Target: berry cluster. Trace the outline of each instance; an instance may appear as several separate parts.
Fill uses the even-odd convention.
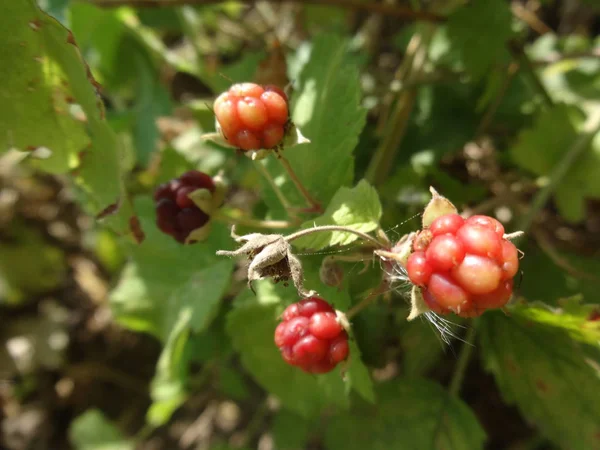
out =
[[[233,85],[230,89],[219,96],[214,103],[214,110],[218,124],[225,139],[230,145],[238,147],[244,151],[275,148],[283,139],[285,132],[285,127],[288,121],[288,102],[286,94],[278,87],[269,85],[263,87],[253,83],[241,83]]]
[[[208,212],[201,209],[190,199],[189,194],[200,189],[207,189],[212,195],[217,187],[210,176],[202,172],[196,171],[188,171],[179,177],[157,187],[154,194],[155,206],[157,215],[156,222],[159,229],[165,233],[170,235],[181,243],[185,243],[192,232],[205,226],[211,220]]]
[[[318,374],[329,372],[335,368],[337,364],[345,360],[349,354],[348,335],[337,319],[335,311],[329,303],[318,297],[310,297],[287,307],[282,316],[282,321],[275,330],[275,343],[280,350],[283,358],[288,364],[302,368],[306,372]]]
[[[503,307],[511,298],[513,286],[513,278],[517,273],[519,264],[517,248],[513,244],[504,238],[504,227],[496,219],[481,215],[473,216],[465,220],[457,214],[446,214],[433,221],[428,229],[422,230],[416,238],[413,246],[414,252],[409,256],[406,267],[410,280],[415,284],[422,287],[423,298],[431,310],[442,314],[452,312],[464,317],[478,316],[486,310]]]

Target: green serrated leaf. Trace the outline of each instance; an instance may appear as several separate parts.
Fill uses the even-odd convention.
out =
[[[93,214],[97,214],[110,206],[115,210],[120,209],[120,228],[125,226],[125,218],[131,215],[130,207],[122,200],[125,195],[121,175],[121,157],[123,153],[120,142],[105,120],[104,106],[95,86],[95,82],[76,44],[72,33],[53,18],[42,12],[33,0],[4,3],[0,8],[3,17],[10,17],[11,27],[3,29],[9,34],[2,40],[6,46],[4,66],[9,72],[3,76],[4,80],[16,80],[14,85],[3,83],[3,96],[10,107],[2,109],[6,114],[0,119],[1,127],[6,130],[0,142],[0,148],[3,152],[8,147],[28,148],[45,147],[48,158],[35,164],[45,170],[53,172],[64,172],[78,165],[76,180],[88,197],[88,206]],[[65,128],[65,121],[73,114],[79,122],[85,122],[85,130],[90,138],[81,139],[84,134],[82,126]],[[31,65],[32,61],[37,64],[37,73]]]
[[[577,126],[581,121],[581,112],[575,108],[561,103],[540,114],[532,128],[522,131],[516,144],[511,148],[510,153],[514,161],[520,166],[540,176],[549,176],[557,164],[560,164],[565,153],[570,150],[577,138]],[[585,198],[600,198],[600,179],[597,175],[600,170],[600,137],[591,143],[589,147],[573,165],[556,188],[555,193],[556,202],[561,215],[568,220],[576,222],[582,220],[585,215]]]
[[[557,302],[559,299],[582,294],[584,302],[600,304],[598,293],[600,288],[600,261],[596,258],[565,252],[555,249],[555,260],[551,259],[546,252],[531,243],[524,243],[521,248],[525,255],[520,262],[520,267],[523,273],[523,279],[516,291],[517,295],[530,301],[540,301],[555,306],[559,306]],[[562,266],[556,264],[556,257],[561,262]]]
[[[112,309],[118,322],[132,329],[152,333],[162,340],[166,339],[182,308],[192,308],[192,321],[191,326],[194,331],[200,331],[208,325],[216,312],[218,303],[228,286],[234,262],[232,260],[220,258],[215,255],[216,250],[230,247],[229,232],[224,225],[215,224],[207,241],[185,246],[159,231],[156,226],[153,202],[150,198],[139,198],[136,202],[136,209],[140,214],[140,220],[147,233],[147,238],[142,244],[131,247],[132,260],[124,271],[120,281],[110,297]]]
[[[378,228],[382,210],[377,191],[366,180],[362,180],[353,188],[341,187],[336,193],[322,216],[303,224],[303,229],[325,225],[339,225],[367,233]],[[309,235],[294,241],[294,245],[301,248],[309,248],[317,250],[336,245],[347,245],[358,239],[356,235],[343,232],[323,232]]]
[[[570,339],[566,333],[508,317],[500,313],[490,313],[482,316],[479,328],[484,361],[487,369],[493,373],[506,401],[516,404],[530,423],[534,424],[541,432],[562,448],[587,450],[600,448],[600,404],[597,394],[600,390],[600,373],[590,365],[578,343]]]
[[[0,53],[3,62],[0,71],[0,96],[4,105],[0,114],[0,153],[12,148],[31,151],[41,147],[47,149],[46,159],[37,161],[42,169],[55,173],[64,173],[77,165],[77,153],[85,148],[90,141],[85,132],[83,121],[70,111],[73,93],[72,81],[67,68],[63,66],[64,60],[72,46],[67,43],[67,30],[54,19],[40,11],[34,1],[1,2],[0,15],[8,20],[0,32]]]
[[[77,417],[71,424],[69,431],[69,440],[76,450],[133,450],[135,446],[134,443],[126,439],[123,435],[104,415],[99,409],[91,409]]]
[[[302,134],[312,142],[288,150],[283,152],[296,173],[313,197],[324,205],[328,203],[340,186],[348,186],[353,182],[354,160],[352,154],[365,123],[366,112],[361,106],[361,93],[358,70],[348,53],[348,44],[336,35],[321,35],[313,40],[309,60],[302,68],[297,84],[297,93],[293,96],[292,117],[295,124],[302,130]],[[269,158],[266,162],[269,171],[275,179],[282,180],[281,187],[286,196],[296,204],[301,206],[303,201],[296,189],[274,158]],[[273,211],[281,211],[278,201],[271,191],[270,186],[265,185],[266,200]]]
[[[505,46],[512,34],[511,25],[512,16],[508,4],[500,0],[475,0],[457,9],[449,16],[447,26],[447,34],[452,46],[459,54],[465,67],[474,78],[479,78],[486,74],[492,66],[507,59],[508,52]]]
[[[403,314],[397,319],[401,321],[400,344],[403,351],[403,362],[402,369],[404,374],[408,376],[418,376],[426,373],[440,360],[446,345],[438,334],[438,330],[434,329],[433,326],[424,319],[410,322],[406,321],[405,315]]]
[[[416,379],[398,379],[378,385],[376,393],[380,401],[376,406],[365,406],[351,413],[334,417],[329,423],[326,431],[325,442],[327,450],[362,450],[367,448],[374,450],[387,450],[396,448],[454,450],[460,449],[469,450],[483,448],[485,434],[474,415],[462,401],[449,395],[441,386],[428,381]]]
[[[321,411],[327,405],[345,409],[349,404],[342,379],[338,369],[326,375],[313,376],[303,372],[285,363],[273,341],[273,335],[281,309],[277,304],[264,304],[238,299],[239,305],[228,314],[227,329],[235,348],[239,352],[243,364],[257,382],[266,390],[279,398],[285,407],[305,417],[309,417]]]
[[[552,307],[541,302],[527,303],[519,303],[509,308],[510,314],[528,321],[536,322],[536,324],[560,329],[566,332],[573,338],[596,346],[600,341],[600,321],[596,320],[589,320],[594,318],[596,312],[600,312],[600,306],[597,304],[582,304],[580,296],[559,300],[557,307]]]
[[[180,310],[179,314],[171,329],[158,361],[156,372],[151,384],[151,396],[153,402],[147,413],[147,421],[154,426],[160,426],[167,422],[173,413],[187,398],[186,388],[185,384],[187,380],[188,370],[187,366],[189,353],[184,352],[189,337],[192,318],[192,308],[185,308]]]

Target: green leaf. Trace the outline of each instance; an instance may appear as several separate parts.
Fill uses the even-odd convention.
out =
[[[490,70],[492,66],[507,58],[508,54],[506,44],[512,33],[511,26],[511,13],[508,4],[500,0],[475,0],[459,8],[449,16],[447,26],[447,33],[453,47],[459,54],[465,67],[475,79],[483,76]]]
[[[327,450],[360,450],[368,448],[374,450],[386,450],[398,448],[454,450],[461,449],[469,450],[483,448],[485,434],[474,415],[460,399],[450,396],[441,386],[428,381],[416,379],[397,379],[379,385],[376,394],[380,400],[377,405],[358,408],[350,414],[340,415],[331,419],[326,431],[325,442]]]
[[[1,2],[0,15],[8,20],[0,31],[0,52],[2,59],[0,96],[4,102],[0,117],[0,153],[12,148],[30,151],[43,147],[50,151],[46,159],[37,161],[42,169],[56,173],[66,172],[77,164],[77,153],[85,148],[89,142],[82,120],[70,112],[71,99],[75,91],[66,60],[78,58],[76,62],[83,69],[83,63],[75,54],[76,48],[67,42],[68,31],[54,19],[40,11],[33,0],[25,0],[17,2]],[[86,81],[87,87],[91,89],[91,85]]]
[[[133,450],[135,446],[134,443],[126,439],[118,429],[109,421],[105,417],[101,411],[97,409],[91,409],[77,417],[71,424],[69,431],[69,440],[76,450]]]
[[[234,262],[215,256],[216,249],[229,248],[231,239],[225,226],[215,223],[210,236],[205,242],[184,246],[158,230],[154,222],[154,207],[151,198],[139,198],[136,202],[136,209],[140,214],[140,220],[147,233],[147,238],[142,244],[131,247],[132,260],[123,273],[120,282],[110,295],[111,306],[118,322],[134,330],[152,333],[162,340],[166,339],[182,308],[192,308],[191,328],[195,331],[199,331],[207,327],[217,310],[218,304],[228,286]]]
[[[382,212],[381,206],[377,192],[366,180],[362,180],[353,188],[341,187],[336,193],[322,216],[307,222],[301,227],[305,229],[317,226],[330,225],[341,225],[359,231],[367,233],[378,228]],[[301,248],[309,248],[317,250],[336,245],[348,245],[359,238],[355,234],[341,232],[323,232],[309,235],[294,241],[294,245]]]
[[[279,398],[285,407],[305,417],[309,417],[321,411],[325,406],[334,406],[340,408],[348,408],[348,402],[343,381],[338,369],[326,375],[313,376],[285,363],[273,341],[273,335],[277,322],[277,317],[283,310],[275,303],[258,303],[252,300],[249,294],[245,293],[236,301],[239,305],[228,314],[227,330],[244,366],[262,387]],[[259,297],[266,286],[264,282],[256,283]]]
[[[0,303],[18,304],[32,296],[36,296],[59,288],[67,275],[67,263],[65,255],[61,249],[48,244],[39,232],[21,223],[16,223],[11,229],[10,239],[0,240],[0,275],[9,291],[9,295],[0,295]]]
[[[276,450],[301,450],[307,448],[307,443],[309,436],[311,424],[302,417],[292,413],[282,408],[275,416],[272,427],[272,431]]]
[[[171,114],[171,103],[168,91],[159,81],[157,72],[145,55],[134,55],[134,61],[137,68],[138,80],[136,96],[136,103],[134,107],[136,120],[134,128],[134,134],[136,145],[138,162],[145,167],[148,164],[151,156],[158,148],[158,140],[160,136],[156,121],[161,116],[167,116]]]
[[[153,402],[147,413],[147,421],[154,426],[160,426],[167,422],[175,410],[184,402],[187,397],[185,386],[188,373],[188,359],[185,357],[190,355],[185,352],[185,348],[189,336],[192,318],[192,311],[190,307],[181,309],[168,337],[159,359],[156,372],[151,384],[151,395]]]
[[[402,314],[401,321],[402,321],[400,337],[400,343],[403,353],[403,362],[402,367],[404,375],[411,376],[424,375],[440,360],[446,345],[434,327],[424,319],[410,322],[406,321],[405,314]]]
[[[535,322],[537,325],[555,328],[565,331],[573,338],[592,345],[597,345],[600,341],[600,321],[593,319],[600,310],[599,304],[582,304],[579,296],[558,300],[558,307],[552,307],[541,302],[527,303],[519,303],[509,308],[510,313],[515,316],[524,320]]]
[[[569,338],[566,333],[526,321],[510,318],[498,313],[490,313],[482,316],[480,326],[482,350],[486,368],[494,374],[497,383],[506,401],[517,405],[527,419],[538,427],[543,434],[554,441],[559,447],[577,450],[600,448],[598,438],[600,431],[600,405],[597,394],[600,390],[600,372],[589,364],[579,344]]]
[[[555,249],[555,260],[551,259],[545,251],[531,243],[524,243],[521,248],[525,255],[520,262],[520,268],[524,274],[522,282],[516,291],[518,295],[530,301],[542,301],[548,304],[558,306],[557,300],[563,298],[581,294],[586,303],[600,303],[598,294],[600,287],[600,262],[598,258],[588,257]],[[563,266],[558,266],[555,261],[557,257],[561,262]]]
[[[547,176],[551,174],[556,165],[561,163],[565,153],[569,151],[578,137],[576,125],[581,121],[581,113],[575,108],[563,104],[559,104],[541,113],[532,128],[522,131],[517,142],[511,149],[511,156],[518,165],[540,176]],[[600,137],[597,136],[586,151],[572,166],[555,190],[555,200],[561,215],[570,221],[576,222],[582,220],[585,216],[585,206],[586,198],[600,198],[600,179],[597,175],[600,170]]]
[[[219,391],[228,397],[238,401],[244,401],[249,399],[250,395],[247,383],[240,371],[226,366],[219,367],[218,382]]]
[[[360,106],[361,96],[358,68],[349,55],[347,43],[335,35],[322,35],[314,39],[309,60],[303,67],[298,80],[297,93],[293,98],[292,119],[302,132],[311,142],[285,151],[285,155],[299,178],[311,194],[324,205],[328,203],[340,186],[348,186],[353,182],[354,160],[352,154],[365,123],[366,111]],[[281,187],[288,198],[301,206],[302,201],[293,185],[274,158],[266,160],[268,169],[276,179],[281,178],[286,180]],[[266,200],[273,210],[278,210],[279,205],[269,186],[265,185]]]

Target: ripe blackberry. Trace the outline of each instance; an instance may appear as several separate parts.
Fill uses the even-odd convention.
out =
[[[195,171],[188,171],[179,177],[157,187],[154,193],[157,226],[163,232],[171,236],[181,243],[192,243],[197,241],[191,235],[206,226],[210,219],[210,210],[205,211],[195,204],[188,194],[205,188],[213,199],[216,191],[216,186],[212,178],[203,172]]]

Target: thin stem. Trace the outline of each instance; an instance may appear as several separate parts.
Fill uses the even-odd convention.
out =
[[[378,287],[366,297],[357,304],[350,309],[345,313],[346,318],[349,320],[371,304],[377,299],[378,299],[380,295],[384,293],[387,288],[387,284],[383,284]]]
[[[367,234],[347,227],[342,226],[330,225],[321,226],[300,230],[296,232],[285,237],[286,242],[292,242],[292,241],[313,233],[320,232],[325,232],[336,231],[349,233],[354,234],[378,248],[382,248],[382,244],[378,240]]]
[[[477,129],[475,136],[480,137],[486,132],[503,100],[514,77],[518,71],[518,63],[510,63],[506,72],[501,86],[493,102],[486,111]]]
[[[277,158],[280,162],[290,177],[296,187],[308,203],[313,211],[319,213],[323,211],[319,202],[313,198],[294,171],[291,165],[287,159],[282,153],[277,153]]]
[[[468,330],[463,344],[461,348],[457,363],[449,386],[449,393],[453,396],[459,396],[461,387],[472,352],[474,348],[474,343],[476,332],[477,331],[473,323],[472,325]]]
[[[364,2],[361,0],[267,0],[271,3],[296,3],[326,5],[365,11],[391,17],[432,22],[441,22],[445,21],[445,17],[431,12],[423,11],[417,11],[405,6],[374,2]],[[226,0],[78,0],[81,2],[90,3],[97,6],[110,8],[124,6],[155,8],[161,8],[186,5],[206,5],[220,3]],[[240,2],[252,4],[258,0],[243,0]]]
[[[380,145],[377,149],[370,162],[366,172],[365,178],[372,184],[382,184],[392,170],[393,164],[407,129],[410,116],[416,102],[417,94],[417,88],[408,88],[404,84],[397,96],[393,110],[383,126],[384,134]],[[426,24],[421,32],[414,35],[408,45],[406,55],[396,74],[396,80],[409,84],[420,77],[427,60],[428,48],[435,29],[434,25]]]
[[[259,161],[257,161],[256,166],[261,173],[265,178],[270,185],[285,210],[289,212],[292,208],[290,203],[285,196],[270,174],[265,166]]]
[[[528,231],[537,215],[544,207],[563,179],[574,164],[585,152],[588,148],[595,135],[600,131],[600,113],[596,117],[590,121],[585,128],[590,131],[582,133],[555,166],[550,174],[548,183],[536,194],[527,213],[523,217],[519,224],[518,229],[524,232]]]
[[[292,228],[297,225],[297,223],[280,220],[263,220],[244,217],[235,217],[227,215],[219,211],[212,214],[212,219],[215,220],[226,223],[231,224],[256,228],[277,229],[285,229]]]

